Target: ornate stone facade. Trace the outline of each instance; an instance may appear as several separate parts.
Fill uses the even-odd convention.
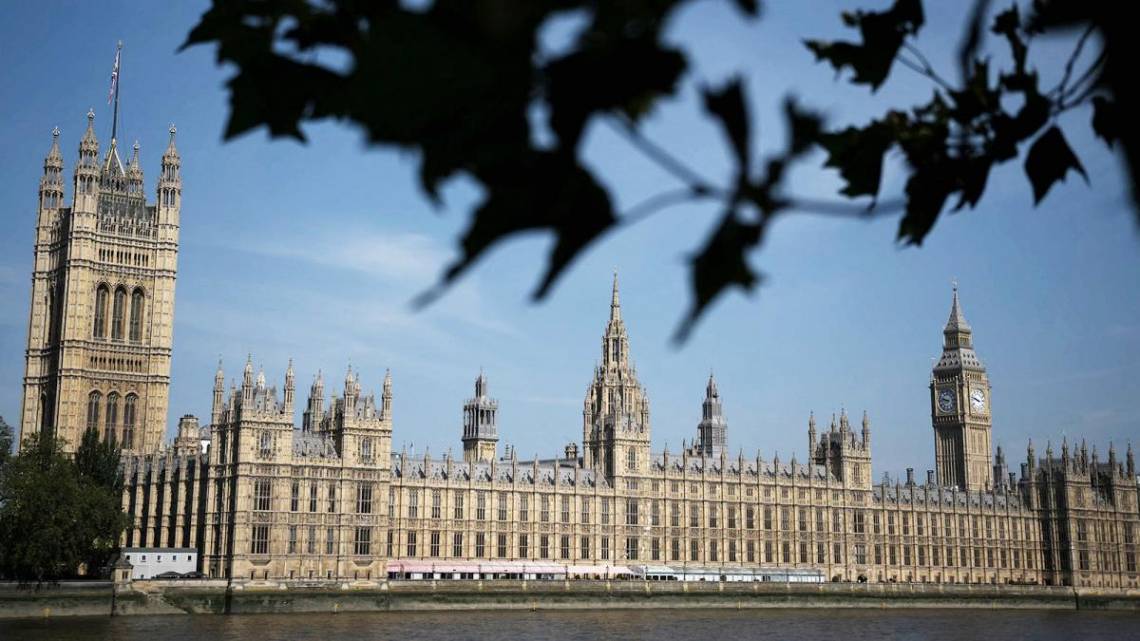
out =
[[[21,419],[21,435],[52,431],[71,450],[89,425],[117,441],[129,452],[151,452],[160,447],[166,430],[181,197],[180,158],[175,146],[175,129],[171,126],[169,145],[163,154],[155,204],[147,204],[137,142],[128,165],[123,166],[115,139],[101,160],[94,128],[94,113],[89,111],[87,129],[80,143],[70,207],[64,203],[63,164],[57,127],[40,182],[33,276]]]
[[[857,430],[843,411],[819,434],[813,414],[808,421],[809,456],[803,461],[728,454],[721,398],[712,379],[707,386],[695,445],[678,453],[650,453],[649,404],[633,365],[615,278],[600,364],[595,369],[584,401],[582,455],[574,443],[552,459],[519,460],[513,449],[499,457],[495,415],[471,418],[471,411],[498,410],[482,373],[463,412],[464,459],[391,452],[393,389],[386,374],[380,403],[362,393],[359,378],[351,371],[326,412],[322,379],[314,381],[300,430],[294,427],[292,367],[286,371],[282,400],[247,361],[241,386],[225,393],[220,367],[216,379],[208,449],[195,451],[197,421],[184,418],[176,448],[128,459],[124,504],[135,521],[123,538],[128,546],[195,546],[201,551],[205,574],[233,579],[372,581],[385,576],[391,562],[491,564],[508,561],[583,566],[610,564],[819,569],[827,579],[872,582],[1003,583],[1138,587],[1135,538],[1139,524],[1133,452],[1122,463],[1111,448],[1107,463],[1085,452],[1036,458],[1031,443],[1019,474],[1009,474],[1001,451],[983,477],[971,458],[989,456],[977,449],[937,450],[947,472],[875,485],[871,480],[871,422],[865,413]],[[956,294],[944,344],[951,353],[935,370],[932,399],[947,385],[963,400],[975,389],[986,390],[985,415],[934,412],[937,438],[942,415],[983,427],[989,442],[988,385],[972,348]]]
[[[931,394],[932,420],[935,433],[935,453],[937,478],[940,484],[965,488],[971,490],[981,490],[993,486],[992,435],[990,412],[990,387],[985,368],[973,347],[972,330],[963,315],[955,284],[950,315],[944,331],[943,354],[933,369],[929,387]]]

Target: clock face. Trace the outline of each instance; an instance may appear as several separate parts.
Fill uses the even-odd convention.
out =
[[[941,411],[945,413],[952,412],[955,407],[955,392],[951,389],[947,388],[940,391],[938,395],[938,406]]]
[[[984,410],[986,405],[985,391],[979,389],[975,389],[970,394],[971,405],[972,409],[979,412]]]

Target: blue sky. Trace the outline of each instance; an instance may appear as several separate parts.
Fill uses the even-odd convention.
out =
[[[709,231],[717,210],[702,206],[676,207],[604,238],[572,266],[544,304],[528,303],[551,241],[543,235],[522,236],[500,246],[433,307],[413,313],[408,301],[432,283],[451,258],[477,190],[461,179],[447,186],[444,209],[435,211],[417,190],[413,155],[363,147],[358,131],[333,122],[307,128],[310,144],[269,140],[262,130],[223,145],[228,70],[215,67],[209,46],[175,52],[206,3],[46,2],[10,4],[0,28],[0,53],[5,61],[0,91],[0,301],[0,414],[13,424],[18,419],[37,185],[52,126],[60,126],[69,176],[90,106],[105,148],[111,127],[106,95],[115,40],[124,39],[120,130],[125,140],[139,139],[150,191],[170,122],[178,125],[185,185],[169,424],[186,412],[208,417],[213,371],[220,354],[230,378],[237,376],[248,352],[278,385],[292,356],[303,396],[318,367],[326,374],[326,389],[338,389],[348,363],[378,392],[385,367],[394,371],[394,446],[459,450],[461,406],[482,366],[501,407],[500,438],[523,454],[549,454],[581,436],[581,405],[607,316],[611,270],[620,270],[623,309],[638,370],[651,402],[655,449],[694,437],[707,373],[714,369],[724,400],[732,451],[805,457],[807,413],[871,413],[876,473],[933,467],[927,382],[950,305],[950,280],[960,280],[963,305],[993,384],[994,440],[1021,461],[1026,441],[1086,437],[1102,449],[1137,436],[1140,384],[1131,369],[1140,354],[1140,244],[1117,157],[1092,138],[1087,110],[1067,114],[1061,121],[1092,182],[1071,175],[1036,209],[1019,162],[997,170],[978,209],[943,218],[920,250],[895,244],[896,218],[860,223],[793,214],[778,222],[754,263],[767,279],[752,297],[733,292],[716,303],[688,343],[677,350],[669,339],[688,303],[686,257]],[[728,3],[706,0],[676,16],[669,37],[694,49],[694,74],[677,99],[662,104],[646,123],[646,133],[715,180],[730,176],[729,152],[694,100],[700,82],[717,83],[743,70],[752,98],[758,149],[778,149],[783,135],[778,106],[788,90],[825,112],[834,125],[862,122],[887,107],[927,100],[930,82],[901,67],[878,94],[839,81],[800,44],[801,37],[842,37],[838,11],[886,3],[770,3],[762,20],[743,23]],[[676,184],[602,125],[589,128],[585,154],[624,208]],[[931,4],[919,45],[949,76],[962,18],[960,3]],[[839,181],[817,153],[793,173],[793,193],[835,199]],[[1031,55],[1048,87],[1055,82],[1070,43],[1034,42]],[[895,158],[887,165],[884,193],[898,194],[902,178]]]

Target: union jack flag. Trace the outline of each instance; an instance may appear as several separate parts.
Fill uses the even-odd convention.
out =
[[[111,104],[115,94],[117,86],[120,66],[120,62],[121,42],[118,49],[117,49],[113,68],[111,76],[111,81],[108,99],[108,104]]]

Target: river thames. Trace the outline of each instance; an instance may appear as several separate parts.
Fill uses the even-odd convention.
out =
[[[163,641],[213,640],[254,641],[362,641],[367,640],[418,641],[468,639],[493,640],[524,639],[556,641],[615,640],[703,641],[785,639],[833,640],[898,639],[932,640],[1029,639],[1037,641],[1083,641],[1140,639],[1140,613],[1061,611],[779,609],[775,610],[622,610],[591,611],[471,611],[263,615],[216,615],[56,619],[0,621],[0,639],[16,641],[66,640]]]

